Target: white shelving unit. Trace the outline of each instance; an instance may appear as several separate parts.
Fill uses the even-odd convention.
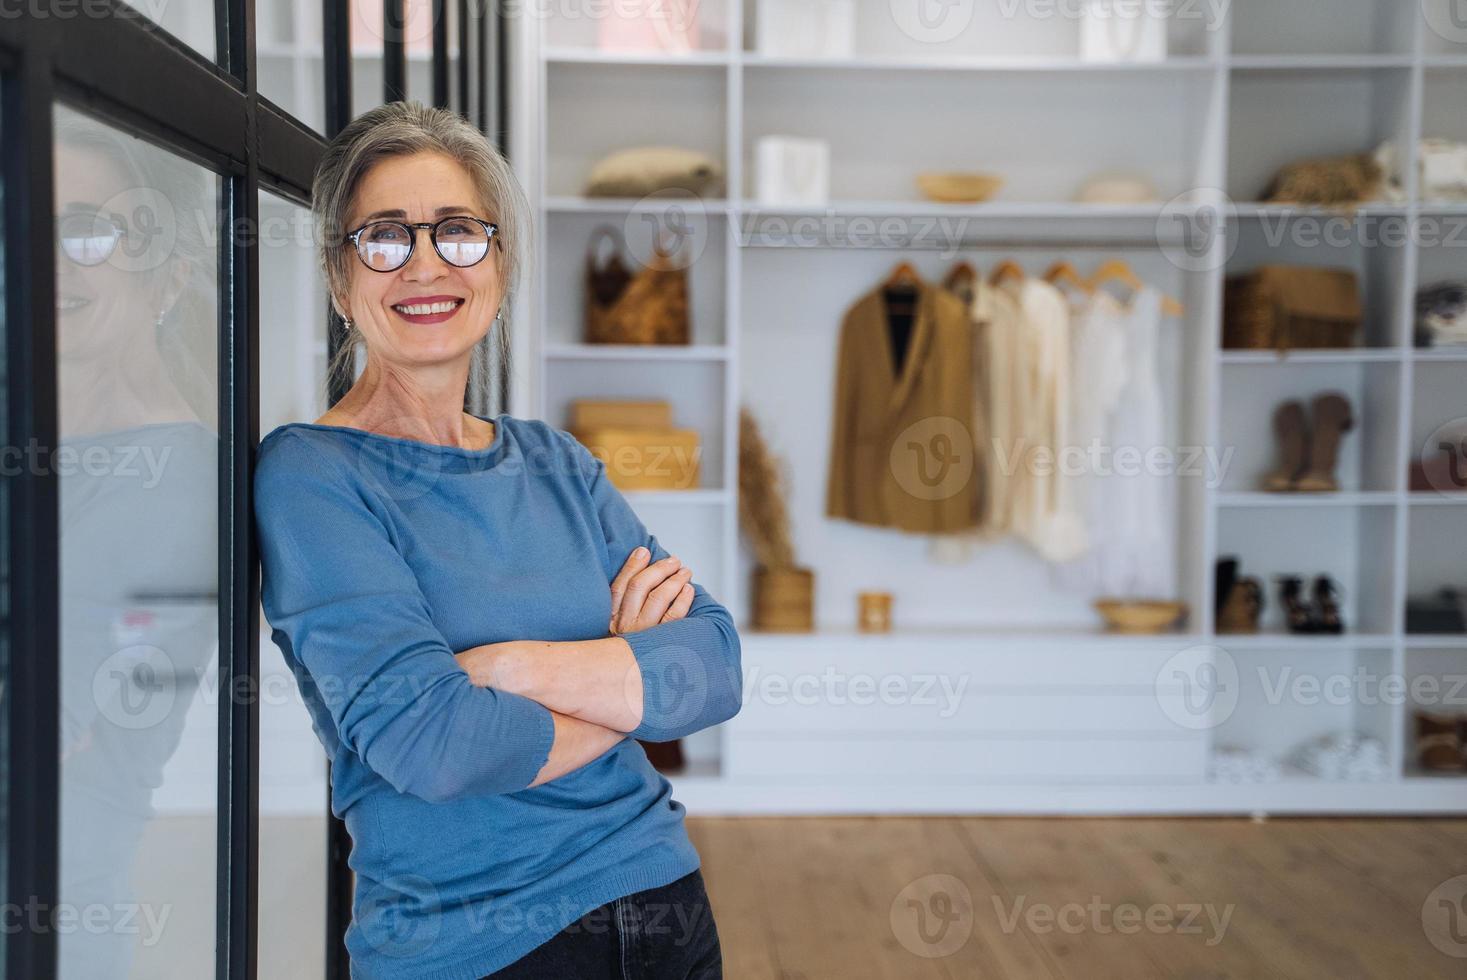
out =
[[[1406,597],[1453,581],[1467,529],[1467,498],[1408,492],[1407,466],[1434,427],[1467,413],[1467,355],[1411,348],[1416,285],[1467,269],[1454,247],[1417,245],[1425,223],[1467,219],[1467,207],[1417,198],[1414,151],[1422,134],[1467,139],[1467,38],[1439,35],[1416,4],[1342,0],[1324,18],[1308,0],[1238,0],[1219,23],[1174,21],[1167,62],[1106,66],[1078,61],[1078,21],[995,5],[969,4],[970,23],[940,41],[901,30],[886,2],[858,2],[856,56],[839,60],[772,58],[753,51],[758,0],[700,4],[703,49],[689,54],[599,52],[593,18],[521,18],[514,40],[515,158],[537,214],[536,273],[516,349],[528,356],[516,409],[563,426],[572,397],[665,396],[704,440],[704,487],[689,494],[634,495],[639,515],[741,622],[747,699],[738,718],[689,740],[690,771],[673,778],[678,798],[698,812],[1446,812],[1467,809],[1467,780],[1422,776],[1412,766],[1409,724],[1424,685],[1321,702],[1277,689],[1293,676],[1444,680],[1467,667],[1467,637],[1409,637],[1403,630]],[[936,564],[921,537],[827,520],[822,513],[839,317],[901,257],[935,280],[960,257],[985,270],[1012,256],[1034,274],[1065,257],[1085,271],[1114,254],[1188,310],[1168,324],[1161,350],[1171,443],[1230,452],[1215,478],[1181,479],[1176,517],[1180,595],[1194,611],[1181,633],[1139,638],[1104,634],[1086,597],[1059,589],[1040,559],[1008,540],[962,564]],[[580,344],[585,250],[595,227],[619,225],[639,257],[658,226],[687,229],[695,343],[679,350]],[[735,476],[738,408],[749,404],[790,466],[792,519],[800,562],[816,569],[817,633],[760,635],[747,626],[749,557],[739,546]],[[1349,266],[1359,274],[1368,312],[1363,347],[1281,354],[1221,350],[1223,278],[1267,261]],[[1261,634],[1217,635],[1211,610],[1216,559],[1239,555],[1246,575],[1328,573],[1342,584],[1346,635],[1300,636],[1284,633],[1272,584]],[[1343,447],[1340,494],[1307,497],[1259,493],[1258,478],[1273,462],[1272,408],[1326,390],[1346,391],[1359,421]],[[1372,204],[1351,215],[1258,202],[1277,167],[1301,157],[1372,150],[1388,139],[1407,162],[1408,202]],[[1343,728],[1381,737],[1393,762],[1385,783],[1329,783],[1295,771],[1278,783],[1231,785],[1208,782],[1208,759],[1220,746],[1241,745],[1281,757],[1306,739]],[[579,196],[590,166],[608,151],[645,144],[687,145],[724,161],[727,197],[702,202],[680,194],[628,202]],[[830,206],[774,209],[753,202],[753,143],[769,133],[819,136],[832,146]],[[1006,177],[1002,192],[984,205],[948,206],[920,200],[911,177],[925,169],[988,169]],[[1098,208],[1069,202],[1086,176],[1111,169],[1146,173],[1169,204]],[[876,637],[853,632],[856,590],[894,591],[896,632]],[[832,688],[831,674],[905,685],[906,695],[869,704]],[[963,688],[952,702],[920,703],[916,686]],[[1308,244],[1312,227],[1345,231],[1342,240]],[[820,693],[797,704],[791,689],[804,680]],[[1198,250],[1188,230],[1216,230]]]

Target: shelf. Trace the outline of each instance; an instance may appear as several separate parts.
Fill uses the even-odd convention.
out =
[[[1294,349],[1282,351],[1225,349],[1220,352],[1219,359],[1223,365],[1236,365],[1290,366],[1300,364],[1340,364],[1400,361],[1404,355],[1403,349],[1398,347],[1363,347],[1347,349]]]
[[[545,197],[543,204],[549,213],[578,214],[624,214],[659,211],[672,207],[687,207],[694,204],[705,213],[723,214],[730,208],[726,200],[713,198],[705,199],[698,198],[690,192],[667,191],[659,193],[664,196],[653,195],[641,198],[594,198],[562,195]]]
[[[1166,213],[1186,213],[1186,209],[1179,210],[1159,202],[1133,205],[1105,205],[1058,201],[1050,202],[1003,201],[971,203],[945,203],[922,200],[835,199],[823,204],[762,204],[754,200],[745,199],[734,202],[734,211],[741,216],[759,217],[772,216],[819,216],[902,217],[955,216],[1032,219],[1104,219],[1127,218],[1154,221]],[[1189,210],[1200,210],[1200,205]]]
[[[1219,493],[1215,500],[1220,507],[1303,507],[1334,506],[1341,507],[1394,505],[1398,500],[1397,494],[1387,491],[1290,492],[1233,491]]]
[[[1265,649],[1270,650],[1323,651],[1348,650],[1360,648],[1391,648],[1396,638],[1389,634],[1370,633],[1316,634],[1296,634],[1269,630],[1250,634],[1218,634],[1211,642],[1226,649],[1247,650]],[[1276,601],[1271,594],[1266,601]]]
[[[1313,218],[1322,219],[1406,216],[1410,207],[1404,203],[1377,201],[1367,201],[1356,204],[1331,207],[1280,202],[1246,201],[1231,203],[1226,209],[1239,218],[1259,219],[1268,218]]]
[[[748,69],[777,69],[829,71],[932,72],[1071,74],[1158,74],[1206,71],[1215,69],[1219,63],[1204,57],[1179,57],[1153,62],[1085,62],[1077,58],[1045,56],[1022,57],[982,56],[958,56],[913,58],[876,55],[847,58],[810,58],[775,56],[747,53],[739,60]]]
[[[1410,54],[1315,54],[1283,55],[1235,55],[1228,60],[1232,69],[1240,71],[1350,71],[1409,68],[1413,67],[1414,59]]]
[[[1467,789],[1467,773],[1456,773],[1445,771],[1433,771],[1422,768],[1414,762],[1408,764],[1405,770],[1404,779],[1409,782],[1424,784],[1449,784],[1455,781],[1461,783],[1464,789]]]
[[[1407,648],[1415,650],[1448,650],[1467,649],[1467,633],[1455,634],[1420,634],[1406,633],[1403,638]]]
[[[1405,499],[1410,506],[1462,506],[1467,505],[1467,491],[1448,493],[1442,493],[1423,491],[1413,491],[1406,494]]]
[[[650,50],[646,51],[624,51],[579,47],[547,47],[542,50],[547,64],[590,64],[614,66],[622,65],[710,67],[726,66],[736,59],[729,52],[718,50],[712,51],[704,50],[685,52],[677,52]]]
[[[764,205],[748,200],[736,202],[732,212],[739,221],[739,245],[796,247],[807,242],[820,245],[844,243],[874,247],[900,247],[907,238],[957,247],[1010,242],[1019,239],[1037,244],[1049,241],[1062,248],[1067,241],[1155,247],[1182,241],[1190,221],[1180,220],[1199,210],[1196,206],[1178,207],[1159,203],[1136,205],[1091,205],[1068,202],[1001,201],[966,204],[948,204],[923,200],[837,199],[818,205]],[[912,228],[889,229],[878,224],[864,229],[851,224],[858,220],[888,220],[921,222]]]
[[[1467,346],[1458,349],[1442,348],[1413,348],[1411,356],[1414,361],[1444,363],[1467,362]]]
[[[705,345],[568,344],[546,344],[545,352],[546,358],[618,361],[723,361],[729,358],[730,350],[727,346]]]

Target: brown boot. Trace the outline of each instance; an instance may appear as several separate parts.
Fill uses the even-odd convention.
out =
[[[1257,633],[1263,604],[1262,584],[1254,577],[1243,577],[1234,582],[1217,617],[1216,631],[1221,634]]]
[[[1308,468],[1298,479],[1296,486],[1299,491],[1320,492],[1338,491],[1339,487],[1335,474],[1339,447],[1344,434],[1353,428],[1354,422],[1349,401],[1339,392],[1331,392],[1316,396],[1312,408],[1313,429],[1310,447]]]
[[[1278,442],[1279,460],[1277,468],[1264,479],[1263,490],[1270,492],[1282,492],[1296,489],[1296,481],[1305,468],[1308,442],[1304,409],[1302,403],[1296,400],[1289,400],[1279,405],[1274,414],[1273,427]]]

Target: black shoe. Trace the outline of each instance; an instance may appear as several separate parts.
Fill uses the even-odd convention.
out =
[[[1280,602],[1284,612],[1289,632],[1299,634],[1318,633],[1320,624],[1313,611],[1303,598],[1303,587],[1302,578],[1297,576],[1284,576],[1279,579],[1280,589]]]
[[[1338,606],[1339,586],[1328,575],[1318,575],[1314,583],[1313,590],[1314,614],[1318,632],[1333,634],[1340,634],[1344,632],[1344,626]]]

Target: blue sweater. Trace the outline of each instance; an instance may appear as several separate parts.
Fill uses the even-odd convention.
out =
[[[482,451],[441,446],[340,427],[294,422],[271,431],[259,448],[254,507],[262,553],[262,606],[332,764],[332,811],[345,820],[354,845],[349,863],[357,875],[353,920],[346,937],[354,979],[475,980],[516,960],[601,903],[675,880],[701,866],[684,828],[684,808],[631,737],[579,769],[538,787],[527,788],[547,759],[554,738],[551,711],[524,696],[473,686],[452,655],[480,644],[517,639],[566,641],[606,637],[611,612],[609,582],[634,548],[647,545],[657,560],[667,554],[608,480],[603,463],[566,433],[545,423],[500,414],[493,444]],[[644,678],[644,716],[633,737],[655,742],[676,739],[730,718],[739,711],[742,682],[739,638],[728,611],[697,584],[687,617],[626,635]]]

